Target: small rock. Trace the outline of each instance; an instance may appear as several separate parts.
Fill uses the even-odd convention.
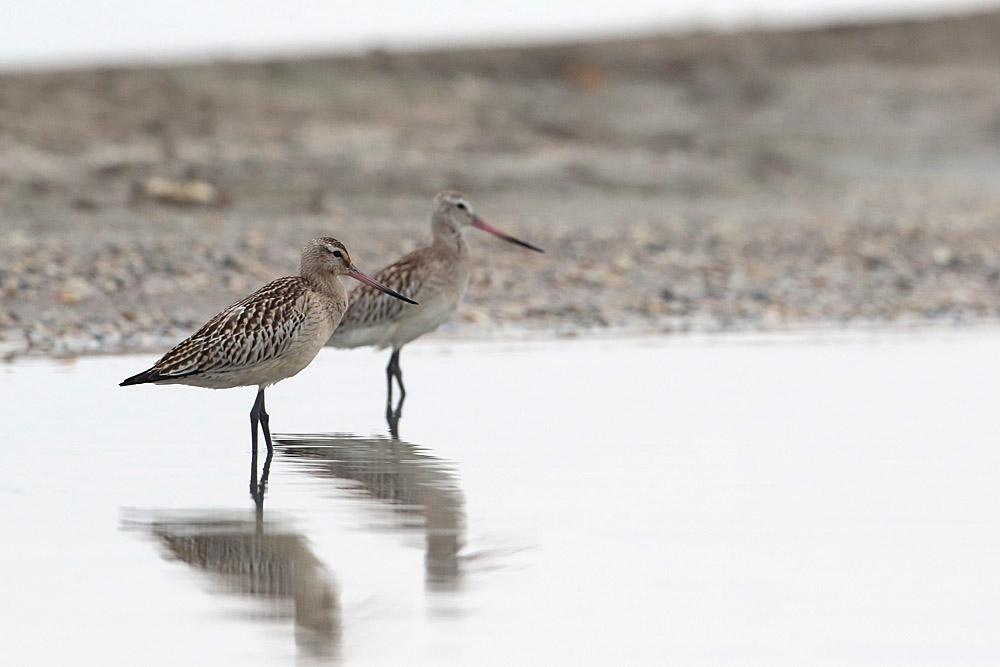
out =
[[[946,246],[936,246],[932,251],[932,259],[934,263],[940,266],[948,265],[953,260],[953,252]]]
[[[627,271],[633,267],[633,261],[627,252],[619,252],[614,256],[613,265],[616,270],[623,272]]]
[[[63,288],[55,293],[55,299],[58,303],[67,304],[71,304],[78,303],[91,294],[92,290],[89,284],[83,279],[74,277],[67,280]]]
[[[176,205],[198,205],[207,206],[219,204],[221,199],[218,189],[209,182],[201,180],[177,180],[156,176],[147,179],[141,184],[140,193],[143,197],[164,203]]]
[[[601,88],[606,84],[607,76],[607,72],[600,67],[592,63],[580,61],[570,63],[566,69],[566,76],[570,83],[576,87],[583,90],[595,90]]]

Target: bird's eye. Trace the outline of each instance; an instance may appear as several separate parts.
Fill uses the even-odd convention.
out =
[[[339,250],[334,250],[333,253],[334,256],[338,258],[342,258],[343,256],[342,252]]]
[[[458,202],[456,205],[457,208],[461,210],[467,210],[467,205],[463,202]]]

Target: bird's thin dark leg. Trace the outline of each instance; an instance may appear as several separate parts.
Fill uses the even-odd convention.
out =
[[[258,392],[253,406],[250,415],[252,434],[252,448],[253,456],[256,456],[258,439],[257,428],[261,420],[260,416],[263,411],[264,390],[261,387]]]
[[[400,350],[397,349],[394,356],[395,360],[395,375],[400,391],[400,406],[406,395],[405,387],[403,383],[401,367],[400,368],[399,362]]]
[[[393,389],[393,363],[396,357],[396,351],[394,350],[390,358],[389,363],[386,368],[387,388],[387,410],[391,409]]]
[[[388,365],[386,369],[388,388],[388,401],[391,406],[392,399],[392,378],[395,377],[399,386],[401,398],[405,398],[406,394],[402,379],[401,369],[399,365],[399,359],[400,349],[394,349]]]
[[[264,389],[260,388],[260,413],[259,417],[261,427],[267,447],[268,455],[269,460],[273,453],[273,448],[270,430],[269,429],[269,416],[266,411],[264,397]]]
[[[250,489],[251,495],[258,506],[258,509],[262,508],[262,503],[273,454],[273,450],[269,428],[269,416],[266,412],[265,405],[264,388],[260,387],[250,414],[252,434],[251,473]],[[268,451],[262,472],[259,485],[257,479],[258,439],[257,428],[259,423],[263,432]]]
[[[256,473],[257,465],[257,452],[258,436],[257,429],[259,421],[259,415],[263,398],[263,391],[261,388],[258,393],[253,406],[250,412],[251,430],[251,467],[250,490],[251,497],[256,501],[257,497],[257,477]]]
[[[399,365],[399,349],[394,348],[388,364],[386,368],[387,384],[386,418],[392,437],[398,439],[398,423],[401,416],[401,411],[402,405],[405,399],[405,389],[403,386],[401,378],[401,371]],[[392,393],[394,376],[397,380],[400,388],[400,397],[398,406],[394,407]]]

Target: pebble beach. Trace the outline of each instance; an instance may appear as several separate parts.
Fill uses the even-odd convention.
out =
[[[470,229],[474,266],[466,302],[442,333],[459,337],[628,331],[657,333],[776,330],[791,327],[919,326],[997,323],[1000,280],[1000,40],[1000,13],[946,19],[800,30],[705,33],[539,47],[404,53],[374,52],[362,56],[0,74],[0,357],[163,351],[218,311],[275,277],[296,272],[300,247],[309,238],[328,234],[345,242],[359,268],[372,273],[428,240],[431,197],[441,188],[461,189],[489,223],[547,250],[539,256]]]

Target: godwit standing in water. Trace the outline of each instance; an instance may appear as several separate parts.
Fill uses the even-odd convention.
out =
[[[347,307],[347,292],[337,276],[347,275],[410,304],[417,303],[364,274],[354,267],[344,245],[330,236],[310,240],[302,250],[299,276],[282,277],[269,283],[251,295],[223,310],[194,334],[171,349],[149,369],[123,381],[121,386],[145,383],[189,385],[217,389],[257,385],[258,391],[251,413],[253,454],[257,449],[257,426],[259,422],[270,455],[272,445],[264,399],[265,388],[298,373],[312,361],[339,323]]]
[[[372,345],[379,349],[391,346],[393,350],[387,368],[388,402],[391,409],[393,377],[398,381],[402,399],[405,394],[399,362],[400,347],[420,336],[434,330],[449,319],[457,307],[467,289],[470,267],[469,248],[462,236],[464,227],[472,226],[491,233],[505,240],[539,252],[545,252],[539,248],[510,236],[489,225],[473,212],[470,204],[461,194],[453,191],[442,191],[434,199],[435,206],[431,220],[433,243],[412,252],[375,274],[376,278],[400,293],[420,301],[420,306],[405,309],[394,300],[385,298],[375,290],[359,287],[352,292],[348,310],[327,344],[334,347],[349,348]]]

